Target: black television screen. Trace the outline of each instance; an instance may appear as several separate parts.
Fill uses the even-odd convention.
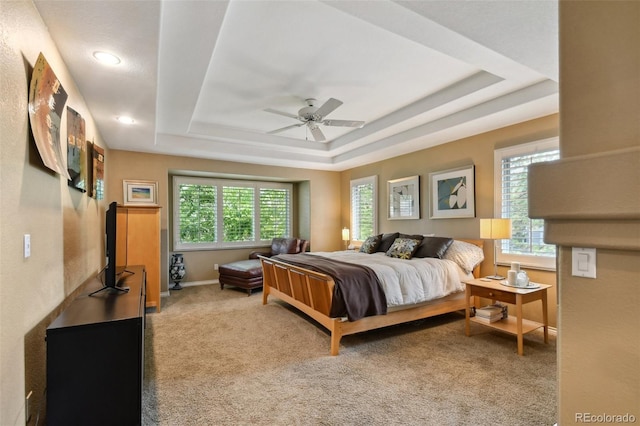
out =
[[[106,264],[103,283],[105,287],[115,288],[117,284],[118,275],[116,271],[116,244],[117,222],[117,202],[112,202],[106,212],[105,231],[105,248]]]
[[[113,201],[109,206],[105,215],[105,251],[106,265],[103,270],[102,281],[103,287],[90,294],[90,296],[107,289],[116,293],[128,291],[128,287],[121,287],[119,282],[122,273],[124,269],[119,273],[116,266],[117,226],[117,202]]]

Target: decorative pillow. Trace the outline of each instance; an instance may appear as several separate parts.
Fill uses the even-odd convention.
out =
[[[423,258],[428,257],[433,258],[437,258],[442,259],[443,256],[452,243],[454,239],[443,237],[425,237],[422,241],[414,255],[414,257]]]
[[[381,240],[381,242],[377,249],[377,252],[384,252],[386,253],[394,242],[397,237],[398,239],[399,233],[397,232],[395,233],[391,233],[383,234]]]
[[[386,253],[387,256],[395,258],[406,259],[411,259],[413,255],[421,241],[416,239],[404,238],[396,238],[393,243],[389,249]]]
[[[398,236],[398,238],[402,238],[415,239],[421,241],[423,240],[424,236],[420,234],[412,235],[400,233]]]
[[[363,253],[371,254],[376,252],[379,245],[380,245],[382,238],[382,234],[379,235],[371,236],[366,239],[362,244],[359,251]]]
[[[468,273],[471,273],[475,267],[484,259],[484,254],[482,248],[464,241],[454,240],[444,254],[443,258],[454,261],[464,270]]]

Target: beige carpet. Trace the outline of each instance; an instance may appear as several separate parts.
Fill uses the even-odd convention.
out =
[[[525,356],[517,356],[515,337],[497,332],[477,324],[472,324],[472,337],[464,336],[464,316],[452,314],[343,338],[339,357],[329,356],[329,337],[322,327],[271,298],[267,306],[262,305],[260,291],[248,298],[245,292],[208,285],[184,288],[163,299],[163,312],[147,314],[143,415],[144,425],[510,425],[553,425],[556,421],[556,370],[555,337],[545,346],[540,332],[525,336]]]

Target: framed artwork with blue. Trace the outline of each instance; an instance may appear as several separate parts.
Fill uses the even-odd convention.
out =
[[[430,218],[434,219],[447,218],[468,218],[475,217],[475,167],[473,165],[460,168],[431,173],[429,174],[430,180]]]

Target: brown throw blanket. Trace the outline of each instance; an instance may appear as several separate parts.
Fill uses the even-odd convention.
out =
[[[355,321],[367,316],[382,315],[387,314],[387,307],[386,298],[379,281],[374,271],[368,267],[334,260],[320,256],[300,253],[302,254],[283,254],[274,256],[274,259],[331,276],[335,283],[330,316],[335,318],[346,316],[349,321]]]

